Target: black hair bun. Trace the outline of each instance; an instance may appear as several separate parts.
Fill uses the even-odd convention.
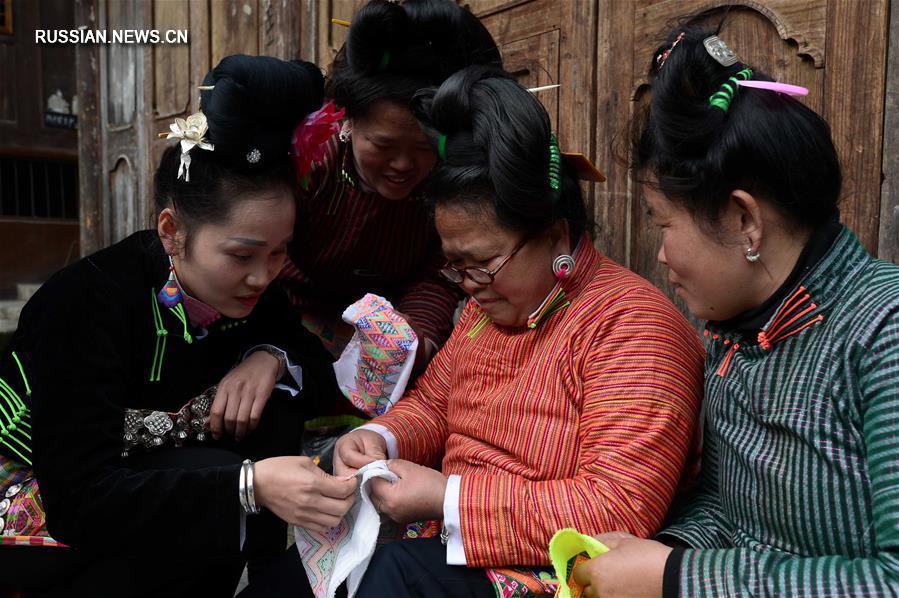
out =
[[[439,87],[419,90],[410,106],[430,142],[437,148],[443,145],[443,158],[429,177],[428,198],[437,204],[450,202],[491,204],[499,224],[532,236],[546,229],[562,218],[568,219],[572,239],[580,238],[588,222],[579,186],[572,171],[561,164],[560,189],[553,188],[549,180],[551,127],[548,115],[541,103],[506,71],[476,64],[450,75]]]
[[[438,84],[455,71],[471,64],[490,64],[501,67],[500,54],[492,38],[476,17],[450,0],[409,0],[402,5],[386,0],[371,0],[354,15],[346,43],[346,56],[349,67],[357,74],[371,74],[380,71],[422,77],[429,84]]]
[[[406,105],[417,89],[441,83],[454,72],[473,64],[485,64],[502,67],[501,55],[489,31],[472,13],[452,0],[408,0],[402,4],[379,0],[371,0],[353,16],[346,43],[332,63],[328,93],[352,117],[363,114],[373,102],[384,99]]]
[[[373,0],[361,8],[353,17],[347,37],[345,49],[347,62],[350,68],[357,73],[373,73],[379,70],[384,70],[389,66],[395,71],[397,56],[388,55],[385,62],[385,52],[395,51],[401,41],[409,39],[409,21],[403,6],[384,0]],[[390,65],[391,56],[394,60],[394,64]]]
[[[207,119],[209,130],[206,138],[215,145],[214,159],[227,162],[230,166],[251,171],[287,157],[292,134],[296,124],[311,112],[318,109],[323,103],[323,77],[318,67],[311,63],[299,61],[286,61],[272,57],[262,56],[233,55],[224,58],[204,79],[203,84],[214,89],[201,91],[201,108]]]

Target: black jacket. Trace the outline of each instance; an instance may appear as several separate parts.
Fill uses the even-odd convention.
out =
[[[154,296],[167,279],[167,260],[155,231],[141,231],[60,271],[44,284],[23,309],[18,328],[0,364],[0,376],[31,408],[33,463],[47,515],[48,530],[55,539],[82,548],[135,544],[226,553],[238,551],[239,503],[237,493],[239,465],[190,470],[138,471],[129,468],[122,456],[124,408],[174,411],[221,379],[252,345],[271,344],[286,350],[292,361],[303,366],[304,389],[296,401],[333,402],[338,394],[330,357],[317,338],[303,329],[282,288],[269,287],[246,320],[221,319],[211,325],[205,338],[195,338],[202,331],[190,329],[193,343],[184,341],[182,322],[164,306],[159,306],[164,325],[168,332],[159,382],[150,381],[158,337],[153,312]],[[30,397],[11,352],[16,351],[31,390]],[[0,453],[22,460],[0,443]]]

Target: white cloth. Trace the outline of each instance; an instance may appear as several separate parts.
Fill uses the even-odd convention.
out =
[[[380,516],[371,501],[369,483],[372,478],[381,478],[393,482],[399,478],[388,469],[386,461],[381,460],[370,463],[357,471],[356,475],[360,480],[355,503],[340,524],[323,533],[313,532],[299,527],[295,528],[296,545],[316,598],[333,598],[338,587],[347,580],[348,598],[353,598],[375,549],[380,529]]]
[[[447,565],[467,566],[467,558],[465,554],[461,530],[460,511],[461,475],[450,475],[447,479],[447,484],[443,503],[444,525],[447,535]],[[386,440],[388,459],[399,458],[397,442],[396,437],[385,426],[374,423],[368,423],[356,428],[370,430],[379,434]]]

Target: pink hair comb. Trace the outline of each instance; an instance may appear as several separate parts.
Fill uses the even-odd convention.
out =
[[[806,96],[810,91],[806,88],[801,86],[783,83],[775,82],[752,80],[739,80],[735,83],[742,87],[748,87],[767,90],[782,93],[793,96]]]

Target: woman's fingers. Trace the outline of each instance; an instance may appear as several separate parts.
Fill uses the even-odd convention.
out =
[[[208,422],[213,438],[219,439],[224,428],[224,418],[228,400],[228,392],[224,384],[220,384],[216,390],[216,394],[211,407]]]
[[[233,435],[235,431],[237,416],[239,409],[241,400],[239,387],[237,390],[228,392],[227,402],[223,420],[223,426],[225,431],[229,434]]]
[[[234,427],[234,436],[236,441],[242,440],[249,430],[248,427],[251,411],[254,406],[255,402],[253,397],[242,397],[239,404],[235,417]]]

